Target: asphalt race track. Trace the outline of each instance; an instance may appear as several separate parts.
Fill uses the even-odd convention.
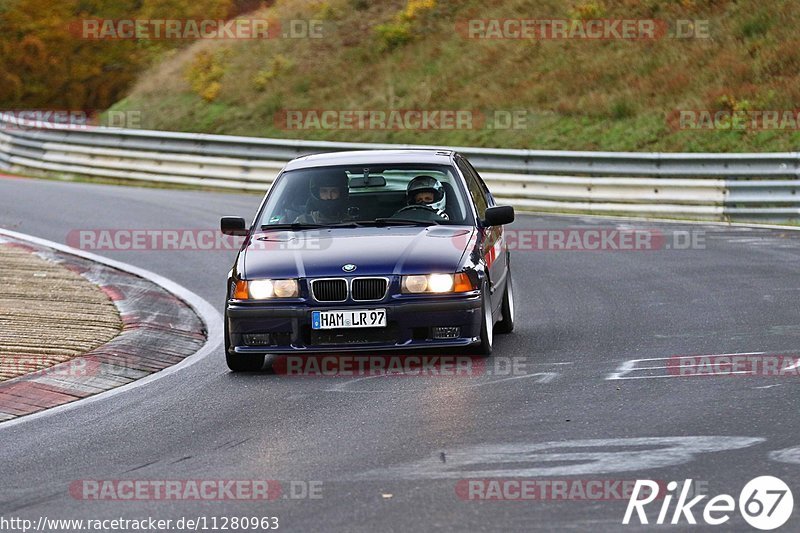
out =
[[[627,499],[482,501],[464,499],[463,482],[469,479],[629,480],[696,481],[711,495],[738,494],[750,479],[767,474],[784,479],[800,499],[800,429],[798,376],[680,376],[666,368],[676,355],[750,353],[800,355],[800,231],[630,221],[585,217],[519,216],[512,230],[559,228],[630,228],[699,234],[703,243],[694,248],[635,251],[515,251],[512,257],[517,307],[516,333],[495,338],[495,359],[524,366],[524,373],[449,377],[314,378],[228,373],[221,346],[199,363],[136,389],[58,414],[0,428],[0,515],[30,518],[154,518],[279,516],[281,529],[293,531],[397,531],[650,530],[654,526],[621,526]],[[2,178],[0,182],[0,226],[62,243],[74,229],[217,229],[220,215],[253,216],[260,196]],[[101,501],[76,499],[69,490],[72,483],[82,480],[211,480],[279,479],[286,495],[273,501]],[[225,278],[235,251],[94,251],[162,275],[197,293],[222,311]],[[726,526],[696,526],[694,530],[753,530],[735,511]],[[309,499],[301,494],[309,482],[321,482],[321,498]],[[798,505],[785,530],[800,529]],[[647,508],[651,523],[657,518],[660,502]],[[693,514],[702,523],[702,501]]]

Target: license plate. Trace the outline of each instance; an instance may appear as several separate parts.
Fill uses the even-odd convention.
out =
[[[323,329],[356,328],[387,327],[386,309],[357,309],[349,310],[312,311],[312,329],[318,330]]]

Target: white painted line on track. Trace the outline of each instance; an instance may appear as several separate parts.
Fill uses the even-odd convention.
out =
[[[707,376],[705,374],[686,376],[679,374],[671,374],[667,376],[633,376],[617,378],[608,377],[606,380],[619,379],[653,379],[676,378],[697,378]],[[753,374],[745,370],[738,370],[734,372],[726,372],[725,375],[732,374]]]
[[[625,361],[618,366],[616,371],[610,374],[606,378],[606,380],[631,379],[629,378],[624,378],[624,376],[630,373],[636,369],[636,362],[641,360],[629,360]]]
[[[159,285],[188,304],[202,320],[207,330],[207,341],[197,352],[177,364],[133,382],[89,397],[0,423],[0,429],[6,428],[40,418],[57,414],[103,400],[145,385],[179,371],[198,362],[222,345],[223,337],[223,319],[217,310],[203,298],[186,288],[164,277],[147,270],[41,238],[0,228],[0,234],[16,239],[29,242],[73,255],[133,274]]]
[[[734,436],[670,436],[664,437],[645,437],[563,440],[544,442],[492,442],[447,449],[447,462],[441,461],[437,452],[418,459],[390,466],[384,466],[356,474],[355,479],[404,480],[514,478],[538,478],[556,476],[594,475],[621,472],[643,471],[686,464],[705,454],[744,449],[763,443],[766,439],[758,437]],[[788,462],[796,460],[792,450],[786,450],[782,456]]]
[[[790,463],[800,465],[800,446],[796,447],[780,450],[772,451],[768,455],[771,460],[786,463]]]
[[[467,385],[468,388],[478,387],[488,385],[492,385],[513,380],[537,377],[536,383],[549,383],[558,377],[559,373],[551,372],[544,372],[540,373],[536,373],[518,376],[514,376],[492,381],[485,382]]]
[[[662,361],[667,361],[679,359],[694,359],[745,356],[767,355],[767,352],[760,351],[758,352],[741,352],[729,353],[688,355],[664,357],[631,359],[621,363],[614,372],[609,373],[605,380],[659,379],[681,377],[701,377],[702,375],[667,374],[649,375],[627,375],[637,372],[656,370],[661,370],[674,369],[676,366],[643,366],[639,364],[643,362]],[[751,374],[755,375],[753,371],[749,370],[733,371],[725,372],[726,375],[731,374]],[[696,368],[705,367],[708,365],[702,364],[691,364],[689,365],[681,365],[681,368]],[[793,365],[782,370],[792,370],[800,367],[800,360]],[[797,350],[790,350],[791,353]]]
[[[364,393],[385,392],[383,391],[358,391],[346,390],[346,387],[351,384],[357,383],[363,381],[380,377],[387,377],[382,375],[376,375],[372,376],[368,376],[362,377],[349,381],[338,384],[335,386],[325,390],[325,392],[336,392],[359,393]]]
[[[455,388],[472,388],[496,384],[513,380],[529,378],[537,378],[536,383],[544,384],[549,383],[556,379],[560,374],[556,372],[542,372],[538,373],[507,377],[500,379],[475,383],[468,383],[462,386]],[[375,378],[388,377],[396,377],[401,376],[401,374],[389,376],[384,375],[366,376],[344,382],[324,390],[327,392],[348,393],[355,394],[372,394],[392,392],[397,391],[375,390],[352,390],[350,386],[360,382]],[[424,389],[404,389],[403,392],[406,392]]]
[[[731,353],[711,355],[706,354],[693,356],[692,355],[651,358],[644,358],[628,360],[619,365],[615,372],[610,373],[605,379],[610,380],[635,379],[652,379],[682,377],[687,377],[682,375],[676,374],[648,376],[626,376],[637,371],[641,371],[671,368],[667,366],[639,366],[639,363],[651,361],[668,361],[674,359],[685,359],[701,357],[737,356],[750,355],[761,355],[765,352],[739,352],[737,353]],[[737,374],[742,372],[733,372]]]

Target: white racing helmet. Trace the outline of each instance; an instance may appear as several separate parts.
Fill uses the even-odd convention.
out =
[[[446,202],[446,197],[444,189],[442,185],[436,178],[426,175],[420,175],[412,179],[407,186],[407,205],[423,205],[433,208],[442,218],[448,218],[445,212]],[[422,192],[432,192],[434,197],[433,203],[422,203],[418,204],[416,201],[416,195]]]

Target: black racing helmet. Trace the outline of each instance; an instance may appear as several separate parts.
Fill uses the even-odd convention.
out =
[[[328,172],[323,174],[317,174],[311,177],[309,183],[310,201],[312,208],[328,215],[339,212],[346,206],[349,195],[349,181],[346,173],[332,173]],[[328,200],[321,200],[319,190],[323,187],[335,187],[339,189],[340,193],[338,199]]]

